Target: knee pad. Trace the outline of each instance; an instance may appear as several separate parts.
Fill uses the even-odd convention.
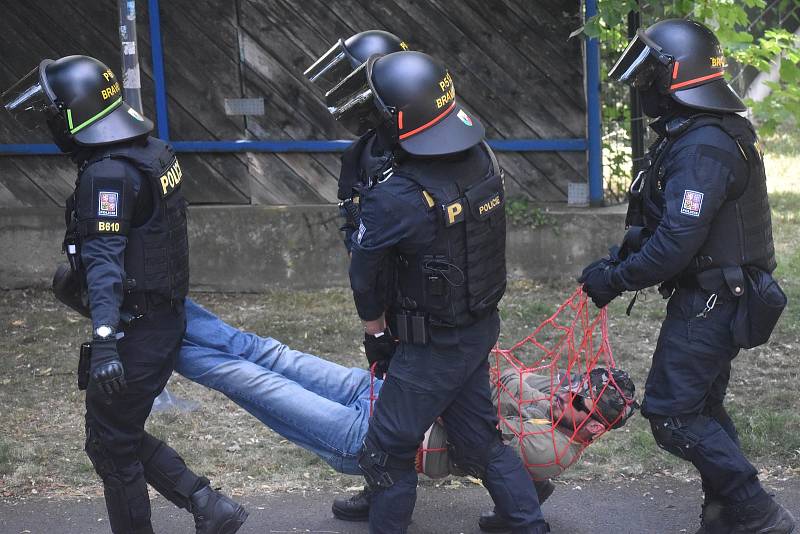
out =
[[[203,487],[209,485],[208,479],[198,476],[187,467],[184,461],[177,452],[162,441],[145,432],[138,451],[138,457],[143,466],[146,481],[163,496],[180,508],[188,508],[190,496]]]
[[[116,466],[111,455],[106,447],[100,440],[96,433],[88,423],[86,426],[86,439],[84,449],[93,466],[94,469],[103,481],[116,472]]]
[[[651,416],[650,421],[652,433],[658,446],[674,455],[687,460],[691,460],[694,449],[701,440],[705,424],[709,418],[702,415],[689,415],[678,417]]]
[[[150,521],[151,513],[149,497],[146,482],[141,475],[130,482],[123,483],[113,477],[104,483],[104,493],[111,531],[115,533],[153,534],[152,526]]]
[[[391,473],[398,474],[409,471],[414,471],[414,456],[406,460],[391,455],[384,451],[374,444],[372,440],[366,438],[358,455],[358,465],[364,476],[369,486],[373,488],[388,488],[395,484]]]

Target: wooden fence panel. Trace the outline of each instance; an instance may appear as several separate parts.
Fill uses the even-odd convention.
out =
[[[453,73],[459,98],[484,122],[489,138],[581,138],[585,136],[585,105],[580,41],[567,36],[579,23],[580,0],[334,0],[163,0],[160,9],[171,140],[316,140],[349,138],[349,134],[328,115],[321,94],[304,79],[302,71],[337,39],[368,29],[384,29],[400,35],[413,48],[440,58]],[[282,205],[335,202],[339,155],[322,153],[209,153],[180,155],[187,173],[186,192],[192,203],[265,204]],[[117,0],[77,0],[70,2],[28,0],[11,3],[0,19],[0,87],[5,88],[44,58],[76,54],[93,55],[119,72]],[[61,205],[75,182],[75,165],[65,157],[0,157],[0,207]],[[546,202],[565,202],[568,182],[586,180],[586,159],[584,153],[502,153],[499,158],[506,171],[509,194]],[[144,114],[154,118],[154,93],[147,2],[139,0],[137,10]],[[0,143],[48,142],[47,133],[23,132],[5,116],[0,119]],[[226,114],[225,101],[231,98],[264,98],[265,112],[263,116],[234,116]]]

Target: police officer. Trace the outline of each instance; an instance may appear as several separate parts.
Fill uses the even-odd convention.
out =
[[[186,203],[180,186],[185,178],[171,146],[148,135],[154,124],[122,101],[120,84],[112,71],[101,62],[88,56],[68,56],[55,61],[47,59],[2,95],[5,109],[27,124],[46,124],[57,146],[77,164],[78,176],[74,193],[67,199],[65,248],[74,274],[80,280],[91,314],[93,333],[86,404],[86,452],[102,480],[111,530],[116,534],[152,534],[147,483],[176,505],[193,513],[197,533],[230,534],[237,531],[248,515],[241,506],[210,488],[208,480],[191,472],[176,451],[143,430],[155,397],[162,391],[173,370],[185,328],[183,302],[189,286]]]
[[[369,188],[361,191],[359,228],[353,233],[350,277],[356,307],[365,327],[365,349],[371,361],[392,358],[358,462],[373,492],[369,515],[371,532],[406,532],[414,509],[417,479],[413,458],[427,428],[441,415],[453,446],[453,458],[462,469],[483,480],[501,515],[508,519],[513,532],[547,532],[533,485],[516,453],[502,444],[497,429],[497,418],[490,397],[487,355],[499,336],[499,319],[496,307],[505,290],[505,220],[502,176],[493,154],[483,141],[484,127],[456,102],[453,78],[436,60],[419,52],[406,51],[372,57],[326,94],[326,101],[334,117],[359,136],[371,128],[394,149],[391,162]],[[391,253],[398,256],[395,298],[389,303],[379,282],[381,266]],[[394,319],[390,329],[384,312],[388,306]]]
[[[355,141],[342,153],[337,195],[340,201],[339,206],[343,222],[341,229],[344,237],[344,243],[349,255],[352,249],[353,235],[360,226],[360,199],[362,191],[366,190],[383,178],[383,174],[391,169],[397,148],[395,142],[387,137],[384,131],[370,128]],[[384,55],[409,49],[408,45],[396,35],[382,30],[368,30],[354,35],[345,40],[340,40],[304,72],[310,81],[326,92],[334,87],[353,70],[365,63],[372,55]],[[350,521],[368,521],[371,492],[367,484],[363,490],[349,497],[335,499],[332,505],[332,512],[338,519]],[[391,302],[395,290],[396,256],[388,253],[379,269],[381,279],[375,284],[386,289],[385,302]],[[378,377],[385,376],[394,348],[394,341],[385,345],[386,351],[368,351],[369,362]]]
[[[733,360],[740,347],[730,326],[746,302],[736,305],[747,288],[747,275],[768,277],[776,266],[763,162],[752,124],[735,113],[747,109],[723,78],[726,64],[718,39],[703,25],[689,20],[665,20],[639,31],[609,74],[640,93],[645,114],[657,120],[651,125],[659,137],[649,150],[646,166],[632,184],[627,223],[629,230],[620,255],[597,261],[585,269],[580,280],[599,308],[624,292],[661,284],[661,293],[670,298],[647,381],[642,413],[649,419],[656,442],[667,451],[692,463],[701,474],[705,497],[701,526],[701,533],[789,533],[795,528],[792,516],[763,490],[755,469],[743,455],[735,426],[723,406]]]

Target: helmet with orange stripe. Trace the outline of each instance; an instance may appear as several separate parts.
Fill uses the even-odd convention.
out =
[[[695,109],[726,112],[746,111],[746,106],[724,79],[724,75],[727,64],[718,39],[711,30],[698,22],[680,19],[668,19],[654,24],[645,30],[639,30],[609,73],[609,77],[629,85],[634,89],[643,93],[656,91],[662,95],[667,95],[680,104]]]
[[[334,118],[355,134],[360,135],[373,128],[380,128],[388,132],[393,144],[397,144],[408,153],[421,156],[431,156],[451,154],[466,150],[482,141],[485,133],[483,125],[457,102],[453,78],[447,69],[431,56],[420,52],[403,51],[381,56],[374,56],[326,94],[326,103]]]

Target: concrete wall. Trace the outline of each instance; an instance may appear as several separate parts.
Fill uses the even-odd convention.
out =
[[[347,285],[347,261],[339,231],[338,209],[333,205],[280,207],[252,206],[195,206],[190,209],[191,276],[193,289],[216,291],[260,291],[271,288],[308,289]],[[563,209],[549,213],[555,223],[539,229],[509,225],[508,246],[509,275],[514,278],[548,279],[576,276],[587,263],[606,253],[609,244],[618,241],[623,233],[624,207],[597,209]],[[14,208],[0,210],[0,289],[49,286],[56,264],[67,260],[60,252],[64,225],[63,209],[58,208]]]

